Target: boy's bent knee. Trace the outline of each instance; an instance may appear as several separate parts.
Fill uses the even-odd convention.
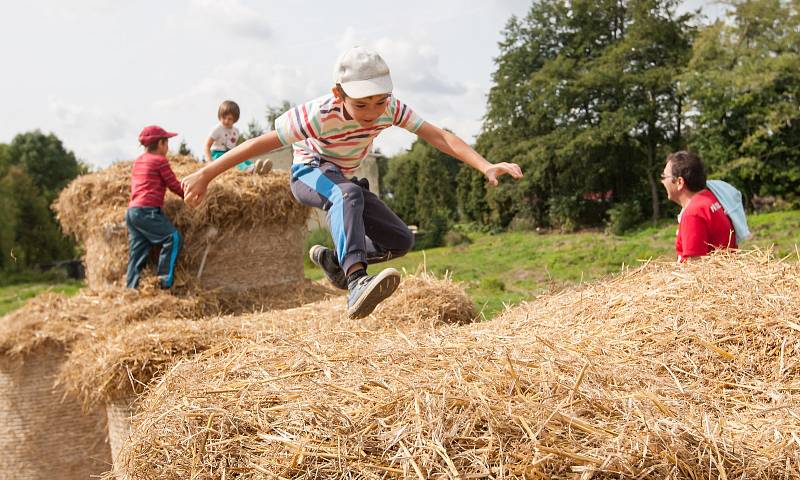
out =
[[[354,206],[359,205],[363,205],[364,201],[364,195],[363,191],[361,187],[352,183],[348,183],[339,185],[342,195],[342,203],[350,203]]]
[[[405,229],[403,233],[398,236],[397,251],[393,254],[396,256],[403,256],[407,254],[413,248],[414,244],[414,236],[413,232],[409,229]]]

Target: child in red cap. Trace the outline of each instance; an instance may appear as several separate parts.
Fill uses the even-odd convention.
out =
[[[177,135],[157,126],[148,126],[143,129],[139,136],[139,141],[147,150],[134,161],[131,178],[131,196],[125,219],[129,234],[129,259],[126,284],[128,288],[137,288],[141,272],[153,246],[160,245],[161,249],[157,269],[162,288],[169,288],[173,285],[175,265],[180,246],[180,233],[163,213],[163,207],[166,188],[183,198],[184,192],[166,157],[168,150],[168,139]]]

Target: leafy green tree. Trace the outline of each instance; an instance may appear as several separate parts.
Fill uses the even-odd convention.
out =
[[[534,2],[525,18],[512,17],[503,34],[483,129],[477,148],[489,158],[520,163],[527,177],[523,180],[486,193],[487,215],[469,214],[473,218],[482,217],[503,228],[517,215],[529,216],[547,224],[556,221],[571,225],[602,222],[601,213],[589,218],[590,208],[583,196],[612,191],[615,202],[650,196],[653,216],[658,216],[661,199],[655,178],[661,153],[674,143],[680,143],[681,112],[677,78],[688,60],[693,32],[690,15],[676,16],[674,0],[558,0]],[[478,202],[458,195],[461,208]],[[551,206],[558,206],[558,215],[549,215]],[[462,187],[462,195],[470,193]]]
[[[755,195],[778,195],[800,206],[800,74],[800,2],[772,0],[736,0],[730,3],[734,7],[728,21],[718,21],[705,29],[698,38],[685,80],[686,89],[693,110],[691,144],[701,155],[713,174],[724,177],[743,189],[747,197]]]
[[[0,205],[3,205],[0,209],[0,270],[11,270],[15,265],[12,253],[16,244],[17,222],[19,214],[17,200],[14,194],[14,189],[12,184],[13,178],[7,174],[8,168],[0,165]]]
[[[408,152],[392,158],[388,163],[388,170],[385,181],[387,191],[385,195],[391,208],[406,222],[418,224],[423,230],[433,226],[434,221],[441,223],[440,217],[455,219],[457,214],[456,179],[461,165],[459,161],[445,154],[422,140],[416,140]]]
[[[0,190],[5,195],[9,194],[13,200],[9,205],[11,213],[5,213],[9,217],[9,224],[15,226],[11,248],[4,252],[3,267],[18,270],[38,264],[71,257],[74,252],[74,246],[70,240],[64,236],[54,219],[47,200],[33,179],[21,165],[12,165],[0,182]],[[7,243],[11,237],[10,230],[3,227],[3,248],[7,248]],[[12,263],[6,256],[14,251]]]
[[[53,134],[46,135],[37,130],[17,135],[9,145],[0,145],[0,203],[4,206],[0,210],[0,246],[2,253],[0,268],[17,270],[31,267],[36,264],[74,256],[74,243],[63,235],[49,206],[64,186],[79,174],[87,171],[87,167],[76,159],[73,153],[65,149],[61,141]]]
[[[178,154],[184,156],[191,156],[193,155],[191,150],[188,146],[185,140],[186,139],[182,139],[180,144],[179,147]]]
[[[34,185],[41,189],[41,193],[45,196],[48,202],[54,200],[60,190],[74,178],[88,170],[86,166],[77,160],[73,152],[66,150],[61,141],[52,133],[46,135],[38,130],[16,135],[3,154],[10,165],[19,165],[23,167],[32,180]]]

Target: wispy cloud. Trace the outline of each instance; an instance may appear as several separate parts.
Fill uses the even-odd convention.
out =
[[[192,5],[195,9],[194,15],[204,20],[210,26],[209,30],[213,36],[215,27],[237,35],[265,40],[271,38],[273,33],[266,14],[259,10],[249,7],[239,0],[192,0]]]
[[[48,102],[54,132],[60,137],[69,140],[67,148],[74,150],[78,157],[95,166],[105,166],[115,161],[133,157],[137,151],[137,127],[131,124],[128,118],[118,113],[94,106],[79,105],[51,97]]]

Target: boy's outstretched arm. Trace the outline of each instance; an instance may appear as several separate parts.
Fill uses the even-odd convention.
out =
[[[269,152],[278,148],[282,145],[275,131],[270,131],[258,137],[247,140],[226,153],[218,159],[206,165],[196,172],[182,179],[181,184],[185,193],[184,200],[188,205],[195,207],[201,203],[205,195],[209,183],[221,173],[246,160]]]
[[[514,179],[522,178],[523,174],[520,167],[514,163],[503,162],[494,164],[490,163],[460,138],[454,134],[429,123],[425,121],[416,132],[418,136],[446,154],[458,159],[483,173],[492,186],[498,185],[497,177],[507,174],[511,175]]]

